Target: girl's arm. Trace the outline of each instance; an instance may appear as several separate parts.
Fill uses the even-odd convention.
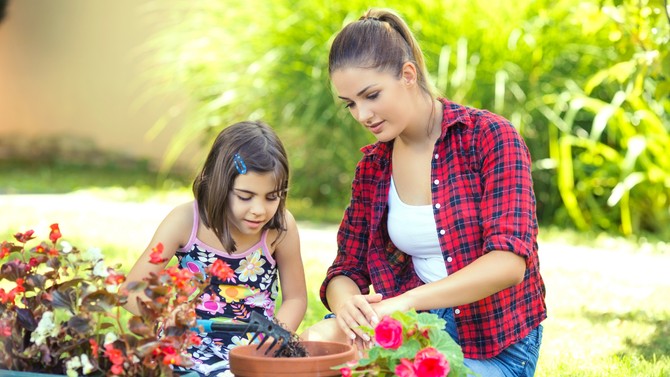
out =
[[[307,295],[304,271],[300,248],[300,242],[297,225],[294,218],[288,210],[286,214],[287,231],[275,249],[273,256],[278,266],[282,298],[282,302],[280,307],[276,314],[276,319],[287,326],[289,330],[296,331],[304,317],[307,305]]]
[[[177,249],[185,244],[188,240],[193,222],[193,203],[189,202],[178,206],[171,211],[164,219],[158,227],[150,243],[131,269],[126,278],[126,281],[121,288],[124,289],[128,283],[141,281],[152,273],[157,273],[163,270],[175,253]],[[129,292],[128,302],[124,306],[127,310],[136,315],[140,315],[139,309],[137,303],[137,298],[144,300],[149,300],[144,293],[140,291]],[[159,243],[162,243],[164,247],[162,257],[165,261],[158,264],[150,263],[150,257],[153,248]]]

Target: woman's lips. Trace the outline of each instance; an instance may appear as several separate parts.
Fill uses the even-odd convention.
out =
[[[381,132],[384,121],[380,121],[380,122],[375,123],[368,127],[372,133],[377,134]]]

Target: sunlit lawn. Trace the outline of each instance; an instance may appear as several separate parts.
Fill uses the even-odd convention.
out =
[[[544,324],[544,336],[537,376],[670,376],[670,279],[666,276],[670,263],[670,244],[633,242],[605,236],[582,235],[573,232],[542,229],[540,243],[542,272],[546,283],[549,317]],[[126,271],[148,243],[155,228],[166,213],[176,204],[189,199],[188,189],[155,191],[148,189],[117,188],[91,189],[60,195],[0,195],[0,240],[10,239],[12,233],[33,228],[42,237],[47,237],[49,224],[59,222],[65,238],[80,248],[95,246],[103,248],[109,264],[119,263]],[[310,297],[309,309],[302,327],[315,322],[326,313],[318,298],[318,290],[326,268],[334,255],[335,225],[317,226],[299,217],[300,221],[303,258]]]

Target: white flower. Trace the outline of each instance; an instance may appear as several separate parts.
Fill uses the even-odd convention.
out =
[[[94,371],[94,367],[91,363],[87,355],[86,354],[82,354],[80,358],[83,369],[83,374],[89,374]]]
[[[53,312],[48,311],[43,314],[37,327],[31,335],[31,341],[38,345],[42,345],[47,337],[51,336],[55,336],[58,334],[59,330],[53,320]]]
[[[112,343],[118,339],[116,335],[112,332],[108,332],[107,334],[106,332],[105,338],[103,344],[105,346]]]
[[[66,253],[70,253],[73,249],[72,245],[69,242],[65,241],[61,241],[61,244],[62,252],[68,254]]]
[[[93,247],[88,249],[83,253],[82,252],[82,257],[84,260],[93,261],[95,262],[103,260],[104,258],[102,254],[101,249]]]
[[[109,276],[109,273],[106,266],[105,265],[104,261],[100,260],[95,264],[95,265],[93,269],[93,275],[96,276],[105,278]]]
[[[75,356],[67,361],[66,363],[67,375],[69,377],[78,377],[79,373],[78,375],[77,369],[81,367],[82,365],[78,356]],[[83,354],[82,357],[87,355]]]

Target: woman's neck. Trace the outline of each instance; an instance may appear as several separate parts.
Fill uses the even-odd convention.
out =
[[[399,135],[396,141],[401,143],[405,146],[414,149],[414,148],[421,149],[427,146],[432,146],[439,137],[441,133],[441,125],[443,113],[442,110],[442,103],[426,95],[419,97],[417,105],[414,107],[416,110],[416,121],[408,126],[403,133]]]

